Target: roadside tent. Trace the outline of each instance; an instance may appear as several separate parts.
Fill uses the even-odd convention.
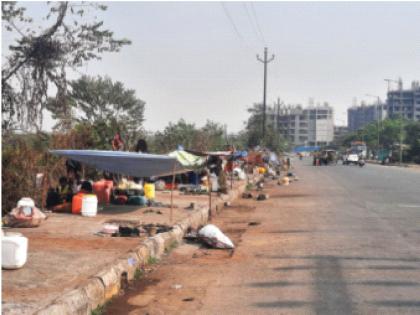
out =
[[[114,173],[122,174],[135,177],[147,177],[172,175],[174,180],[176,173],[185,172],[185,168],[178,162],[176,158],[164,155],[160,155],[140,153],[116,151],[82,150],[50,150],[51,153],[71,159],[91,166],[103,171]],[[171,191],[171,199],[170,222],[173,222],[173,188]]]
[[[175,158],[182,166],[188,169],[196,169],[204,166],[206,161],[205,158],[195,155],[192,154],[183,150],[177,150],[168,154],[168,156]]]
[[[57,155],[89,165],[103,171],[137,177],[147,177],[172,175],[173,173],[184,172],[185,170],[184,166],[179,163],[176,158],[171,156],[151,154],[130,152],[116,151],[84,150],[51,150],[50,152]]]

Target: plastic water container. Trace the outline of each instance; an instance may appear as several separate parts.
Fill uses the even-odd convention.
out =
[[[23,267],[27,260],[28,243],[28,239],[19,233],[14,233],[10,232],[2,236],[2,268],[7,269],[17,269]]]
[[[82,216],[92,217],[96,216],[97,212],[98,204],[98,200],[96,196],[96,195],[91,194],[87,194],[83,196],[82,203],[82,207],[81,212]]]
[[[156,199],[155,198],[155,185],[152,183],[147,183],[145,184],[144,185],[144,189],[145,197],[150,200]]]
[[[216,175],[215,174],[211,174],[210,176],[211,188],[212,192],[217,192],[219,189],[218,179]]]
[[[86,195],[80,192],[73,196],[72,201],[72,213],[75,214],[80,214],[81,212],[82,204],[83,200],[83,196]]]

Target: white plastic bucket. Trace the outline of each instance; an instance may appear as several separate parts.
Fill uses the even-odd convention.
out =
[[[97,215],[98,201],[97,196],[92,194],[87,194],[83,196],[82,201],[82,207],[81,212],[82,216],[93,217]]]
[[[211,188],[212,192],[217,192],[219,189],[218,179],[216,175],[215,174],[211,174],[210,176]]]
[[[2,268],[7,269],[17,269],[23,267],[27,260],[28,243],[28,239],[19,233],[6,233],[2,238]]]

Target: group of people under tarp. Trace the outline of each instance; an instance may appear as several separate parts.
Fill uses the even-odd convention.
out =
[[[85,194],[91,194],[94,192],[93,187],[93,182],[88,180],[81,180],[82,165],[78,162],[73,160],[67,160],[65,165],[66,167],[66,176],[60,176],[57,187],[49,187],[46,199],[46,208],[56,212],[74,212],[79,213],[81,209],[75,209],[73,199]],[[119,132],[117,132],[111,142],[112,148],[115,151],[123,151],[126,146]],[[134,150],[139,153],[146,153],[148,152],[146,140],[142,139],[139,139]],[[103,175],[104,179],[108,181],[117,182],[121,180],[121,176],[104,172]],[[134,182],[138,183],[142,180],[138,178],[132,178]]]

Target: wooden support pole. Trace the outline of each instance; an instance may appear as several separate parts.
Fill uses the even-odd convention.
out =
[[[170,212],[170,224],[172,224],[173,220],[173,194],[175,183],[175,173],[176,161],[175,161],[173,166],[172,179],[171,191]]]
[[[209,219],[211,219],[212,214],[211,209],[212,203],[211,196],[212,188],[212,184],[210,178],[210,172],[207,168],[207,175],[208,187],[209,193],[208,191],[209,197]],[[207,163],[205,164],[208,164],[208,155],[207,158]]]

